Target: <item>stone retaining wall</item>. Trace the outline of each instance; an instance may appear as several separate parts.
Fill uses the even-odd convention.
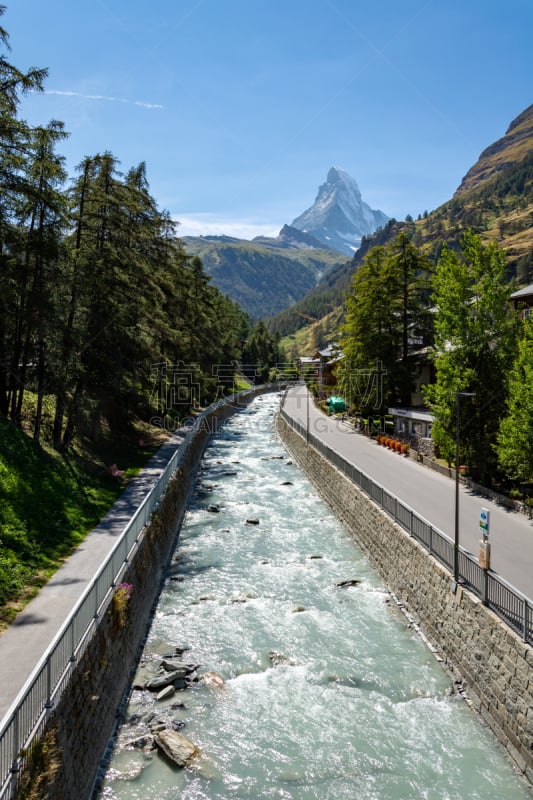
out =
[[[20,773],[16,795],[18,800],[39,798],[49,800],[86,800],[94,795],[101,777],[101,763],[110,750],[109,744],[120,718],[148,630],[149,623],[162,586],[166,568],[172,555],[200,460],[211,434],[220,424],[265,388],[249,393],[239,406],[230,404],[221,407],[190,433],[183,444],[184,458],[170,482],[163,499],[145,532],[123,578],[123,582],[133,585],[131,595],[123,614],[112,600],[83,653],[73,668],[67,685],[56,707],[52,712],[42,737],[33,744],[25,769]]]
[[[396,524],[339,471],[278,417],[278,432],[282,440],[309,477],[318,491],[357,542],[388,587],[401,602],[456,680],[461,682],[468,697],[527,779],[533,785],[533,650],[475,597],[459,586],[454,593],[450,574],[413,539]]]

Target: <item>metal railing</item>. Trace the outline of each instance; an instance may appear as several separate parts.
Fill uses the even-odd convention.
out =
[[[283,407],[280,411],[281,418],[294,430],[337,468],[411,536],[415,539],[434,557],[453,574],[454,558],[454,542],[445,534],[388,491],[309,431],[305,425],[289,416]],[[484,570],[474,556],[459,545],[459,578],[462,585],[481,599],[483,603],[495,613],[529,644],[533,644],[533,602],[491,570]]]
[[[184,440],[171,457],[159,477],[124,528],[108,557],[90,583],[37,665],[16,699],[0,723],[0,800],[10,800],[15,797],[17,773],[24,767],[30,743],[43,732],[51,710],[56,706],[68,682],[73,666],[86,647],[111,601],[115,587],[119,584],[152,516],[174,473],[183,462],[194,440],[194,432],[204,429],[211,433],[214,429],[208,420],[223,406],[244,407],[250,396],[262,391],[277,389],[277,384],[247,390],[220,400],[195,417]]]

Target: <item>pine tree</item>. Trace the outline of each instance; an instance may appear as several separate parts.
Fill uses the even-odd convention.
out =
[[[270,369],[276,366],[280,362],[279,344],[279,340],[268,332],[264,323],[260,320],[251,331],[243,348],[243,355],[242,355],[245,371],[249,378],[256,383],[263,383],[268,380]]]

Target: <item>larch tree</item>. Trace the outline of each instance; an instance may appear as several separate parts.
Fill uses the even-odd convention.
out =
[[[33,68],[24,73],[9,62],[6,55],[9,50],[9,37],[4,28],[0,27],[0,46],[4,50],[0,54],[0,414],[8,415],[13,392],[18,390],[17,375],[12,371],[18,364],[15,352],[22,335],[22,317],[24,313],[25,287],[21,287],[18,252],[26,232],[17,225],[16,209],[28,192],[24,175],[31,138],[31,128],[17,117],[21,97],[29,91],[42,91],[47,70]],[[5,13],[5,6],[0,4],[0,17]]]
[[[354,275],[346,300],[346,318],[341,345],[345,357],[339,372],[340,385],[347,399],[363,413],[383,410],[383,406],[393,402],[408,406],[417,366],[412,354],[431,341],[432,318],[429,309],[429,262],[413,244],[405,233],[400,233],[388,247],[378,246],[369,251],[362,265]],[[360,379],[362,374],[369,376],[378,372],[380,383],[384,376],[383,390],[372,397],[368,392],[369,379]]]
[[[18,224],[25,230],[19,268],[22,277],[21,298],[24,309],[19,330],[24,333],[16,348],[17,362],[12,366],[17,378],[17,386],[12,393],[12,418],[18,420],[21,416],[23,397],[27,382],[29,364],[33,364],[32,387],[38,396],[34,424],[34,439],[38,442],[40,437],[44,396],[56,366],[51,360],[54,350],[56,335],[55,322],[61,311],[56,305],[56,288],[61,281],[59,252],[66,225],[66,199],[61,190],[66,177],[63,157],[56,155],[56,144],[66,138],[63,123],[52,120],[47,126],[34,128],[31,133],[30,149],[25,168],[26,191],[17,208]]]

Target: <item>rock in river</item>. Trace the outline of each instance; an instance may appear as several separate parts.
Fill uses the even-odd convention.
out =
[[[158,734],[155,739],[155,743],[162,752],[174,763],[180,767],[184,767],[188,762],[198,751],[195,745],[175,731],[169,729],[165,729]]]
[[[166,673],[150,680],[146,683],[144,688],[153,692],[158,692],[162,689],[174,683],[179,680],[184,680],[185,676],[187,673],[181,670],[174,670],[176,671]]]

